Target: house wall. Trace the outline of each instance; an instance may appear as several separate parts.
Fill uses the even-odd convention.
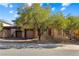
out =
[[[16,29],[11,29],[11,37],[14,37],[15,39],[15,33]]]
[[[3,33],[4,32],[0,31],[0,38],[3,38]]]
[[[20,30],[20,28],[12,27],[6,27],[3,29],[4,30],[0,32],[0,37],[5,38],[36,38],[38,36],[38,32],[33,29],[25,29],[27,30],[23,29],[25,30]],[[20,31],[20,32],[19,33],[19,31]]]
[[[25,29],[23,30],[17,29],[13,32],[15,32],[14,35],[15,33],[15,38],[23,38],[29,39],[32,38],[36,38],[38,35],[37,31],[35,31],[32,29]],[[16,32],[17,32],[17,33],[16,34]],[[17,36],[18,36],[19,37],[17,37]]]
[[[59,30],[51,28],[49,29],[48,30],[48,34],[53,38],[61,38],[62,36],[62,31],[57,31]]]
[[[0,32],[0,38],[10,38],[11,36],[11,30],[9,29],[2,29],[4,30]]]

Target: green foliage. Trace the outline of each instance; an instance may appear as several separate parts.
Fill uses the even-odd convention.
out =
[[[79,28],[79,17],[74,16],[71,16],[67,17],[68,24],[67,25],[69,26],[66,28],[70,30],[77,29]]]
[[[31,7],[26,7],[24,6],[25,8],[21,10],[21,8],[20,8],[20,11],[19,11],[20,17],[16,21],[17,26],[18,24],[21,25],[22,27],[25,26],[25,27],[38,27],[38,28],[42,28],[42,25],[43,25],[43,29],[45,26],[44,25],[46,25],[45,21],[46,22],[46,20],[48,20],[49,14],[50,14],[50,9],[48,7],[47,8],[42,8],[40,7],[40,4],[37,3],[34,4]],[[21,11],[21,12],[20,11]],[[23,11],[23,12],[22,12]],[[45,24],[44,23],[45,23]],[[24,24],[24,25],[23,25]]]
[[[50,23],[49,24],[53,26],[51,27],[58,29],[58,30],[65,29],[67,27],[66,24],[66,20],[62,13],[55,13],[57,14],[52,15],[49,20],[50,20]]]
[[[1,32],[3,28],[3,24],[1,23],[0,23],[0,30]]]
[[[24,27],[34,28],[35,27],[41,28],[45,28],[51,25],[53,26],[51,27],[58,29],[58,30],[65,29],[72,29],[79,28],[79,17],[72,16],[64,17],[62,13],[57,13],[53,15],[50,15],[50,8],[49,7],[45,7],[45,8],[40,7],[40,4],[39,3],[35,3],[30,7],[29,8],[27,4],[26,4],[20,8],[18,9],[18,13],[20,16],[21,17],[17,18],[15,23],[19,26]]]
[[[70,30],[79,29],[79,17],[74,16],[70,16],[66,17],[61,13],[55,13],[54,15],[50,15],[50,7],[49,6],[45,7],[40,7],[40,4],[39,3],[36,3],[32,4],[32,6],[28,7],[27,4],[18,9],[18,13],[20,16],[20,17],[16,19],[15,23],[16,25],[21,27],[24,28],[34,28],[36,30],[40,29],[40,31],[44,32],[47,28],[51,26],[53,28],[57,29],[58,30],[62,30],[62,34],[63,32],[63,30]]]

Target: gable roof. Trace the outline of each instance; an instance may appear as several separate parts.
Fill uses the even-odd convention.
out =
[[[14,25],[12,24],[0,19],[0,22],[10,25]]]

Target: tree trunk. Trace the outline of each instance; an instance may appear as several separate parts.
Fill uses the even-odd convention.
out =
[[[55,33],[54,30],[56,29],[53,29],[53,40],[54,38]]]
[[[64,37],[64,33],[62,28],[62,40]]]
[[[72,32],[73,31],[69,30],[69,35],[71,41],[72,39]]]
[[[39,35],[39,41],[41,41],[41,35]]]
[[[41,29],[38,29],[38,31],[39,41],[41,41]]]
[[[48,35],[51,36],[51,28],[49,28],[48,31]]]

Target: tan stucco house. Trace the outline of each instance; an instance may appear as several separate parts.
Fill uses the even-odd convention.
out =
[[[28,29],[20,30],[20,27],[18,27],[12,24],[8,23],[4,21],[0,21],[1,22],[3,27],[2,31],[0,31],[0,38],[25,38],[30,39],[38,37],[37,36],[37,34],[35,30],[33,29]]]

